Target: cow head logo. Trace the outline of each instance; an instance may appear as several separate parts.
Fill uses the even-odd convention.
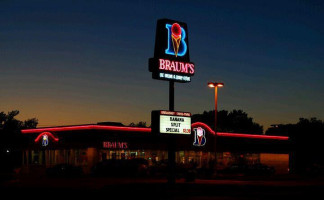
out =
[[[203,128],[199,127],[198,128],[194,128],[195,135],[194,137],[194,141],[193,145],[196,146],[204,146],[206,144],[206,140],[205,131]]]
[[[44,134],[42,138],[42,146],[46,147],[47,146],[48,146],[49,141],[48,136],[49,135]]]

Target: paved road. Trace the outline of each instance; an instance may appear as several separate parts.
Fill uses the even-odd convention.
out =
[[[229,200],[234,199],[291,199],[299,197],[310,199],[323,199],[324,185],[324,180],[230,180],[196,180],[193,182],[185,182],[185,180],[177,180],[176,184],[172,186],[167,185],[165,179],[131,179],[95,178],[90,177],[86,178],[69,179],[59,178],[28,178],[1,183],[1,194],[10,194],[11,196],[20,195],[33,196],[33,198],[50,197],[60,198],[70,196],[74,199],[82,197],[88,197],[92,199],[110,199],[113,197],[119,199],[131,199],[128,197],[139,199],[204,199],[225,199]]]

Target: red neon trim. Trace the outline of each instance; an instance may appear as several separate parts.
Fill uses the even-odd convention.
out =
[[[207,124],[200,122],[196,122],[192,124],[191,127],[193,128],[202,127],[208,131],[210,133],[214,135],[215,135],[215,133]]]
[[[104,130],[117,131],[138,132],[144,132],[151,133],[151,128],[126,127],[111,126],[93,125],[81,125],[79,126],[58,127],[46,128],[32,129],[28,129],[22,130],[23,135],[24,134],[33,133],[52,132],[68,131],[85,130]],[[288,140],[289,138],[290,137],[280,136],[258,135],[253,134],[235,133],[223,133],[219,132],[218,131],[217,136],[224,137],[234,137],[243,138],[258,139],[262,139],[283,140]],[[192,124],[192,128],[202,127],[215,136],[215,132],[207,125],[201,122],[197,122]],[[55,137],[50,133],[50,134],[52,135],[54,139]],[[37,137],[41,137],[40,135]]]
[[[237,133],[231,133],[217,132],[217,136],[224,137],[234,137],[241,138],[258,139],[264,139],[281,140],[289,140],[289,137],[283,136],[278,136],[260,135],[253,134]],[[207,125],[201,122],[197,122],[192,124],[192,128],[202,127],[212,134],[215,135],[215,132]]]
[[[218,131],[217,136],[228,137],[235,137],[242,138],[259,139],[264,139],[281,140],[288,140],[289,138],[290,137],[282,136],[278,136],[262,135],[251,134],[239,133],[225,133],[219,132]]]
[[[92,125],[79,125],[81,126],[77,126],[57,127],[46,128],[32,129],[25,129],[20,131],[24,134],[31,133],[51,132],[69,131],[84,130],[103,130],[118,131],[137,132],[151,132],[151,128],[147,128],[129,127],[122,127],[112,126]]]
[[[35,143],[39,141],[42,137],[44,135],[48,135],[49,137],[53,139],[53,141],[58,142],[59,140],[59,138],[56,138],[52,133],[48,132],[42,132],[44,133],[39,134],[35,140]]]

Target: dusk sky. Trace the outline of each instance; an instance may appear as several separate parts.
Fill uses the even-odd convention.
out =
[[[225,83],[224,88],[219,89],[218,110],[242,109],[266,130],[271,124],[284,123],[296,123],[299,117],[315,117],[324,120],[324,1],[301,0],[289,1],[184,1],[89,1],[56,1],[30,1],[0,0],[0,111],[20,110],[19,119],[39,118],[39,127],[44,126],[84,124],[111,121],[121,122],[127,125],[131,122],[145,121],[150,124],[151,110],[168,109],[168,81],[154,80],[148,69],[148,59],[153,56],[154,48],[156,21],[162,17],[187,22],[191,61],[195,63],[196,71],[191,83],[175,83],[175,110],[190,112],[194,114],[214,109],[214,91],[206,86],[208,81],[220,81]]]

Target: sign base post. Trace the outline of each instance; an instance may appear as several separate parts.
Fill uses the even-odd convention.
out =
[[[176,166],[175,144],[175,139],[174,135],[170,134],[171,135],[168,135],[168,168],[169,173],[168,178],[168,182],[170,185],[174,185],[176,180]],[[174,111],[174,81],[169,81],[169,109],[170,111]]]

